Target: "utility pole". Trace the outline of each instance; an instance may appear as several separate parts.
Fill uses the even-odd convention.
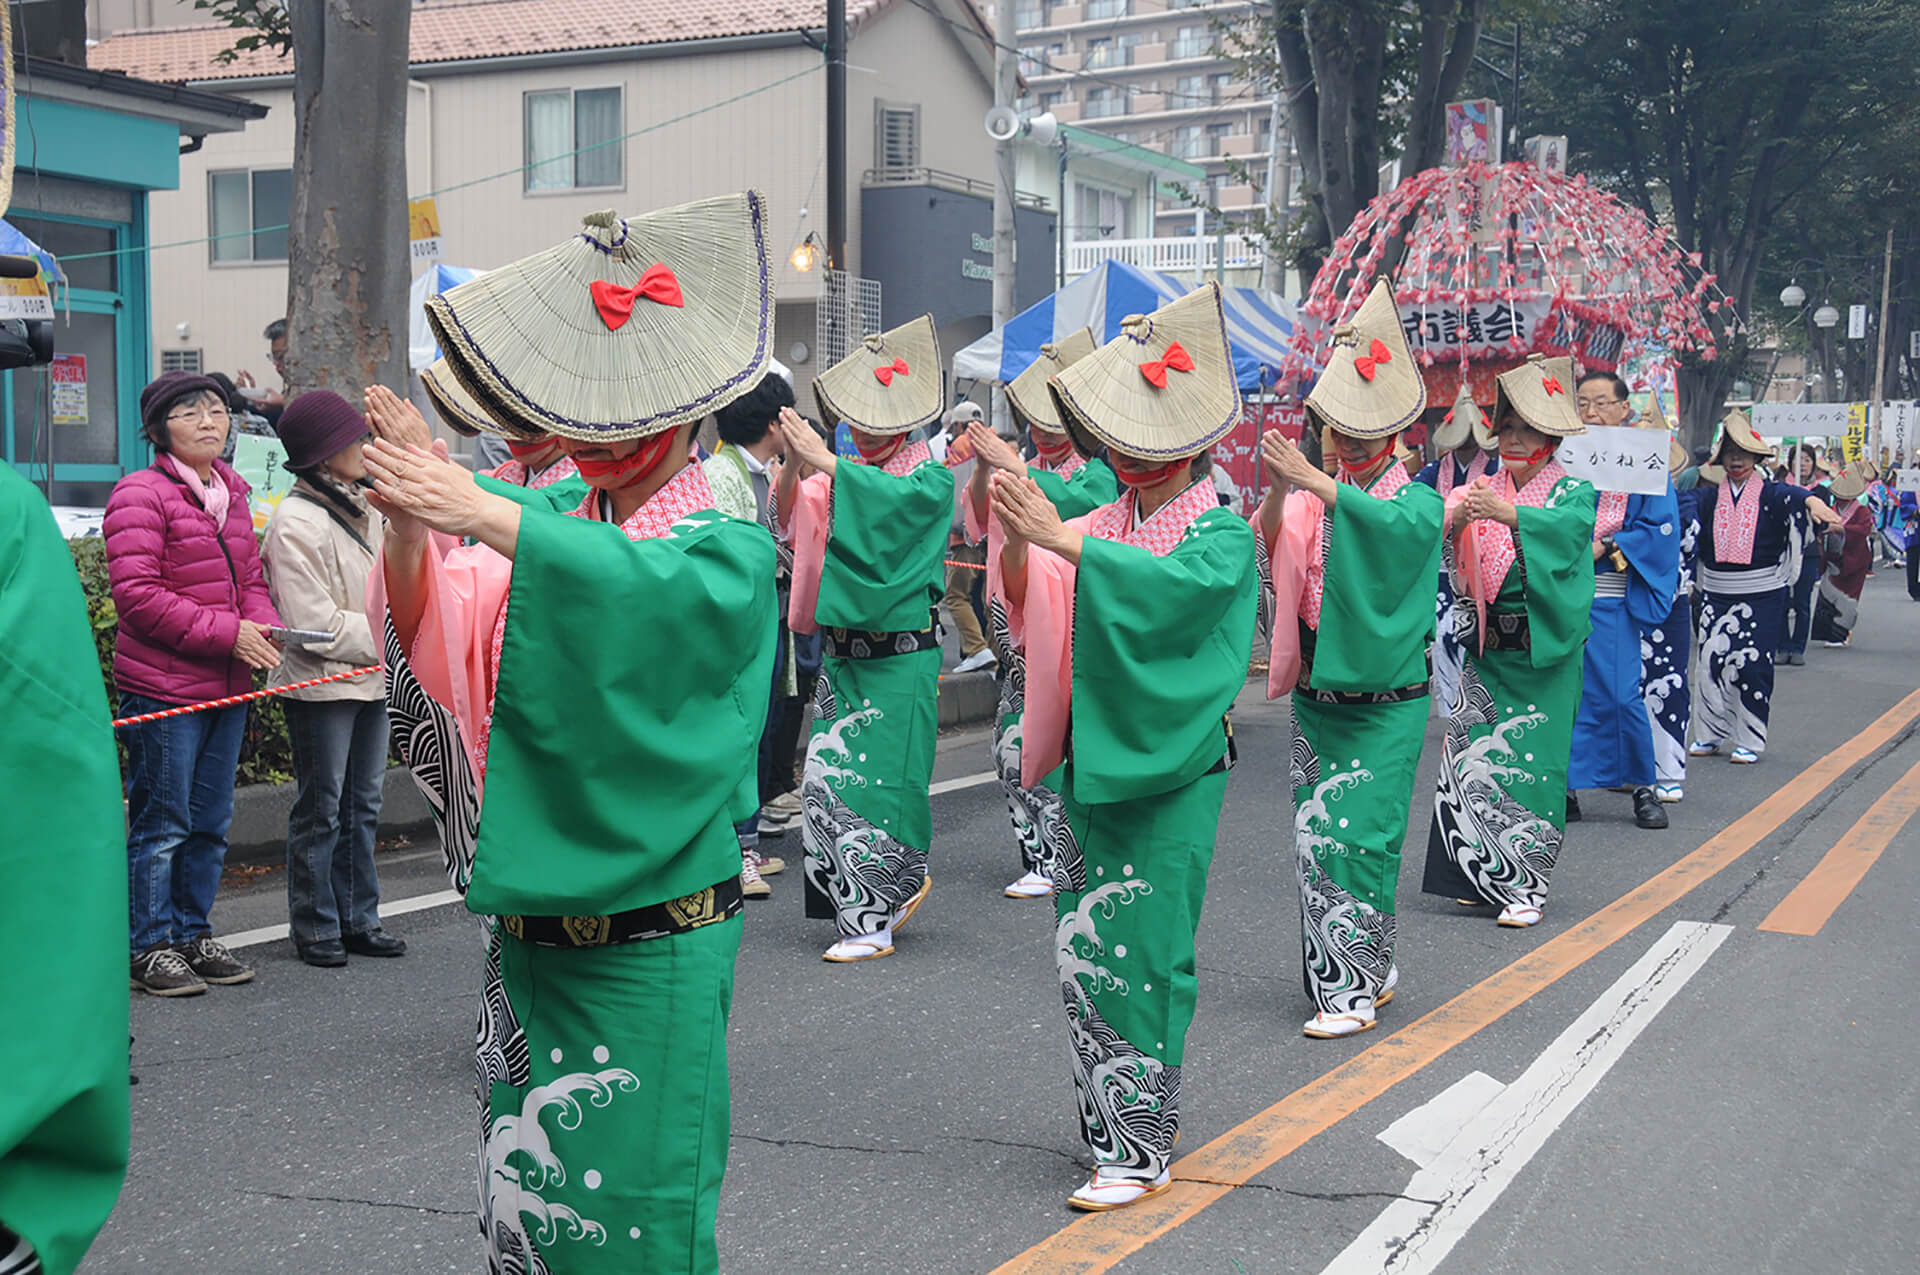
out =
[[[1876,363],[1871,410],[1871,425],[1867,458],[1878,464],[1881,447],[1882,431],[1885,413],[1884,392],[1884,375],[1887,358],[1887,341],[1889,322],[1891,275],[1895,227],[1891,224],[1888,229],[1883,270],[1883,286],[1879,316]]]
[[[993,234],[992,323],[994,332],[1003,332],[1014,312],[1016,269],[1016,231],[1014,138],[1021,134],[1016,129],[1012,137],[995,142],[995,182],[993,208]],[[1017,93],[1017,64],[1015,58],[1017,31],[1015,0],[996,0],[994,23],[995,105],[1013,110]],[[992,393],[992,419],[995,430],[1004,436],[1012,431],[1004,387],[997,384]],[[1060,220],[1064,222],[1064,209],[1060,210]]]
[[[1264,291],[1277,295],[1284,291],[1284,263],[1273,242],[1276,233],[1287,226],[1290,200],[1291,152],[1290,129],[1287,125],[1285,83],[1278,75],[1278,55],[1276,38],[1276,75],[1270,112],[1270,143],[1265,186],[1272,221],[1263,253],[1261,285]],[[1281,0],[1276,0],[1274,7],[1277,28],[1280,18]]]
[[[827,0],[826,25],[826,81],[827,247],[828,267],[845,272],[849,266],[846,257],[847,223],[846,198],[847,166],[846,116],[846,23],[845,0]]]

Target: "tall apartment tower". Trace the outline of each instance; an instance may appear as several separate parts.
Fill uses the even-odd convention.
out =
[[[1204,200],[1234,221],[1265,202],[1260,191],[1231,175],[1228,160],[1238,158],[1256,181],[1263,180],[1271,139],[1271,99],[1237,76],[1223,52],[1220,26],[1251,13],[1252,4],[1222,0],[998,0],[1015,4],[1022,72],[1034,111],[1050,110],[1061,120],[1202,166],[1206,171]],[[1168,237],[1191,236],[1196,225],[1193,205],[1161,195],[1154,234]],[[1104,237],[1102,224],[1068,227],[1068,242]],[[1099,200],[1077,200],[1078,208],[1095,209]],[[1101,219],[1125,225],[1126,216]]]

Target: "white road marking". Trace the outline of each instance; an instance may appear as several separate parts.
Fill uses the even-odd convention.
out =
[[[1646,954],[1543,1052],[1516,1081],[1483,1108],[1431,1163],[1415,1174],[1405,1191],[1323,1271],[1323,1275],[1430,1275],[1635,1040],[1733,931],[1730,926],[1678,921]]]
[[[452,889],[424,895],[407,897],[381,906],[380,913],[383,918],[402,915],[459,902],[461,895]],[[286,922],[245,931],[226,937],[222,941],[227,947],[236,949],[284,940],[289,937],[290,930]],[[932,784],[929,789],[929,796],[980,786],[997,780],[997,773],[989,771],[965,776]],[[399,862],[426,857],[430,852],[419,852],[391,862]]]
[[[460,902],[462,896],[456,891],[450,889],[429,894],[409,897],[393,901],[382,906],[379,912],[383,919]],[[289,924],[281,923],[233,934],[221,940],[227,947],[237,949],[283,940],[290,936]]]
[[[1505,1085],[1482,1072],[1476,1071],[1468,1074],[1433,1099],[1403,1116],[1377,1135],[1379,1140],[1421,1168],[1429,1166],[1484,1108],[1506,1089]]]

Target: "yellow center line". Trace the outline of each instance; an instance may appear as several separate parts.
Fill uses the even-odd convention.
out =
[[[1809,936],[1815,935],[1857,886],[1897,834],[1920,808],[1920,764],[1916,764],[1848,830],[1813,870],[1773,910],[1757,928],[1762,931]]]
[[[1920,690],[1916,690],[1860,733],[1801,772],[1696,850],[1638,887],[1451,1000],[1174,1163],[1171,1191],[1120,1211],[1085,1216],[997,1268],[996,1275],[1089,1275],[1107,1270],[1194,1216],[1600,953],[1740,859],[1848,771],[1897,736],[1920,715]]]

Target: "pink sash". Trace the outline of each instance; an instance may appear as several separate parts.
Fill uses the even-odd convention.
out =
[[[1299,636],[1300,606],[1311,565],[1321,560],[1325,505],[1310,492],[1296,491],[1288,495],[1280,524],[1272,541],[1263,543],[1260,552],[1267,553],[1274,598],[1268,689],[1269,700],[1287,695],[1297,685],[1301,667],[1301,652]],[[1252,517],[1257,537],[1259,516],[1257,510]]]
[[[792,535],[794,555],[788,620],[790,631],[809,635],[818,631],[815,612],[831,518],[831,478],[823,473],[816,473],[801,481],[795,496],[795,506],[791,513]]]
[[[1015,644],[1024,646],[1027,690],[1021,736],[1021,786],[1032,788],[1064,761],[1071,707],[1073,655],[1073,609],[1077,567],[1050,551],[1029,547],[1025,603],[1016,607],[1002,594]],[[1091,514],[1068,521],[1066,526],[1087,533]]]

